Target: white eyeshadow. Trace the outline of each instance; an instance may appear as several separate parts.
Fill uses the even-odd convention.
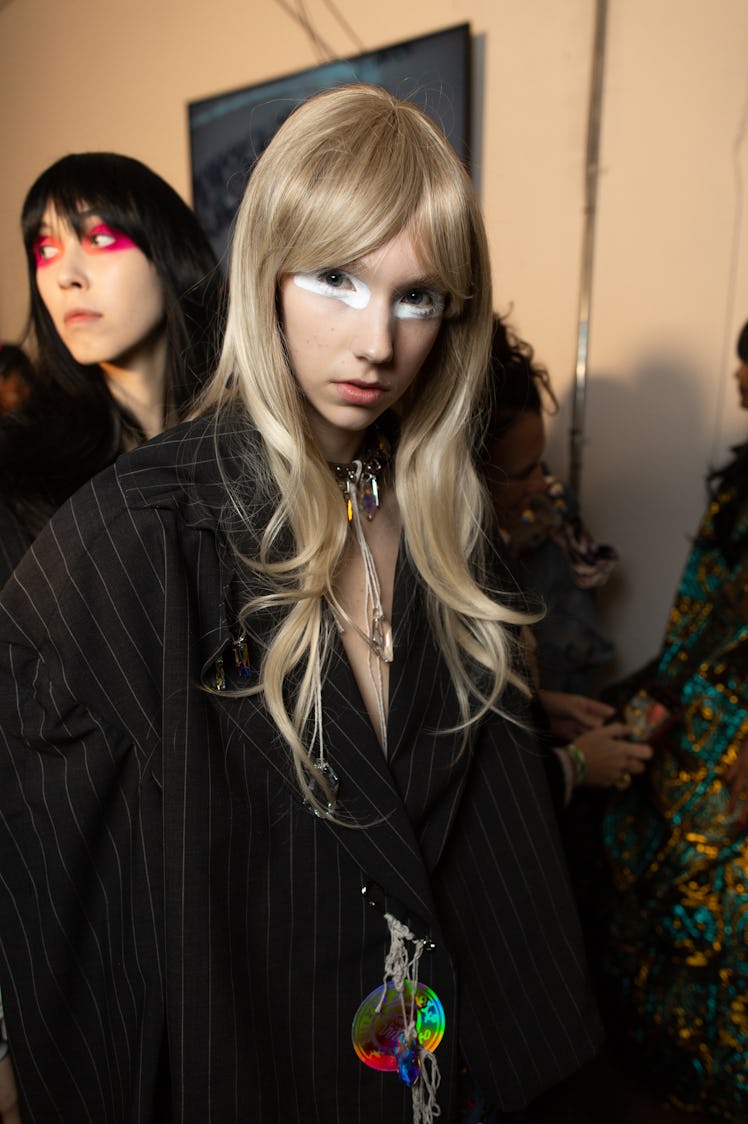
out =
[[[345,275],[348,282],[352,285],[352,289],[336,289],[325,282],[318,273],[296,273],[292,275],[294,283],[303,290],[331,299],[337,300],[349,307],[358,310],[366,308],[371,300],[371,290],[360,280],[348,274]]]

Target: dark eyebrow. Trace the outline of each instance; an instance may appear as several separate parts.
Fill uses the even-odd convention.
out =
[[[69,225],[63,221],[58,221],[55,225],[43,219],[38,226],[34,237],[37,239],[41,237],[58,237],[61,227]]]
[[[85,209],[76,211],[71,217],[71,225],[76,235],[79,239],[87,233],[87,227],[91,220],[98,220],[98,222],[108,225],[99,211],[92,208]]]
[[[436,290],[442,293],[446,291],[441,280],[434,275],[416,277],[402,286],[403,289],[422,288]]]
[[[433,274],[424,274],[410,279],[397,287],[400,292],[418,288],[431,289],[446,294],[447,290],[440,278]],[[324,267],[325,271],[338,269],[342,272],[355,274],[359,273],[365,276],[369,271],[361,266],[361,258],[352,262],[344,263],[334,266]]]
[[[533,471],[541,465],[542,461],[539,459],[520,471],[514,474],[507,474],[507,480],[513,482],[520,482],[526,479],[531,475]]]

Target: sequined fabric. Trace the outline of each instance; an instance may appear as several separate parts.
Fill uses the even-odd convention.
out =
[[[723,488],[710,505],[689,558],[672,608],[656,678],[680,698],[682,710],[678,721],[662,736],[647,775],[625,792],[613,797],[604,822],[604,849],[611,880],[605,908],[609,934],[604,980],[611,1033],[626,1036],[662,1093],[676,1107],[701,1111],[726,1121],[748,1121],[748,841],[739,813],[732,813],[724,777],[748,731],[748,550],[724,551],[715,539],[715,518],[735,496],[735,488]],[[730,535],[733,544],[747,534],[748,498],[739,510]]]

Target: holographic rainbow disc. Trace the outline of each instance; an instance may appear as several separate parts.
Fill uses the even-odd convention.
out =
[[[410,1010],[412,985],[409,981],[404,984],[402,1000],[393,983],[389,981],[380,1011],[376,1011],[384,991],[383,985],[379,986],[364,999],[357,1011],[352,1024],[352,1040],[355,1051],[360,1060],[369,1067],[383,1071],[398,1071],[398,1062],[396,1053],[400,1036],[406,1025],[403,1015],[403,1001],[407,1015]],[[443,1006],[434,991],[422,983],[417,983],[415,998],[415,1020],[417,1037],[420,1047],[430,1051],[435,1050],[443,1038],[445,1026],[445,1016]]]

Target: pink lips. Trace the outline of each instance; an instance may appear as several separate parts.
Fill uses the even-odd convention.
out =
[[[380,385],[366,385],[347,381],[335,383],[342,398],[351,404],[363,406],[370,406],[379,402],[386,392]]]
[[[68,326],[86,325],[94,322],[101,318],[101,314],[92,310],[82,309],[73,309],[64,314],[64,323]]]

